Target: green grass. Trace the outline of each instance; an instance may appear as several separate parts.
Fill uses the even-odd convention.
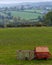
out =
[[[52,27],[38,27],[40,28],[36,27],[32,27],[28,28],[2,28],[4,29],[0,28],[0,64],[13,65],[52,65],[52,59],[46,60],[40,60],[26,61],[20,61],[16,59],[16,51],[20,49],[22,50],[25,49],[29,49],[27,50],[31,49],[30,50],[35,48],[37,46],[48,46],[51,54],[52,52]]]

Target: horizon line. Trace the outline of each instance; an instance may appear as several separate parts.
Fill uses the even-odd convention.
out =
[[[23,3],[36,3],[47,2],[52,2],[52,1],[43,1],[37,2],[39,1],[32,2],[34,1],[30,2],[32,1],[26,2],[17,2],[13,1],[15,2],[0,2],[0,4],[13,4],[18,3],[16,4]]]

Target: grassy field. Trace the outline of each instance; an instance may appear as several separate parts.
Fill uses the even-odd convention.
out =
[[[35,48],[37,46],[48,46],[51,53],[52,53],[52,27],[38,27],[40,28],[36,27],[32,27],[28,28],[0,28],[0,64],[11,65],[52,65],[52,59],[46,60],[40,60],[26,61],[20,61],[16,59],[16,51],[20,49],[22,50],[25,49],[30,49],[30,50]]]

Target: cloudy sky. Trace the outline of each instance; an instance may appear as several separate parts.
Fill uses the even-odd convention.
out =
[[[9,4],[10,3],[16,3],[27,2],[43,2],[48,1],[52,1],[52,0],[0,0],[0,3],[3,3],[1,4],[5,3]]]

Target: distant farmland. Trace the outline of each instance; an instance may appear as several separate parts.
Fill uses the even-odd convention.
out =
[[[36,19],[40,16],[42,16],[41,12],[40,14],[41,10],[25,10],[23,11],[11,11],[12,15],[17,17],[21,17],[23,19]]]
[[[24,11],[4,11],[2,12],[1,10],[0,14],[4,15],[4,16],[8,15],[6,14],[7,12],[12,12],[10,13],[15,17],[21,17],[23,19],[29,19],[27,20],[31,19],[35,19],[36,20],[39,16],[43,16],[44,15],[40,13],[44,10],[22,10]],[[6,13],[3,13],[5,12],[6,12]]]
[[[27,61],[18,61],[16,58],[16,50],[21,49],[22,50],[26,49],[30,49],[30,50],[35,48],[37,46],[48,46],[49,49],[51,54],[52,54],[52,27],[38,27],[40,28],[36,27],[32,27],[28,28],[2,28],[4,29],[0,28],[0,64],[13,65],[52,65],[52,59],[46,60],[41,60]]]

